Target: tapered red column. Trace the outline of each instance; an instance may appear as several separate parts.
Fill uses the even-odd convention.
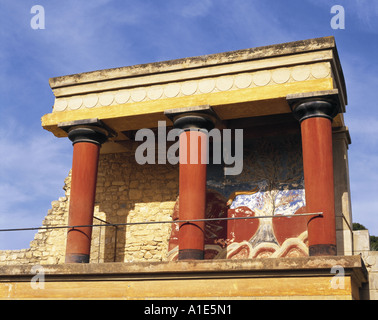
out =
[[[206,197],[206,172],[207,164],[200,159],[206,154],[207,150],[206,139],[207,141],[206,133],[199,131],[184,131],[180,136],[179,195],[179,220],[205,219]],[[186,223],[181,223],[179,231],[179,260],[188,259],[204,259],[204,232],[205,222],[188,222]]]
[[[93,215],[95,198],[99,152],[102,143],[107,139],[106,132],[100,128],[92,127],[75,127],[69,131],[68,135],[73,143],[73,155],[71,185],[69,212],[69,218],[68,222],[69,226],[91,225],[93,222]],[[70,228],[67,233],[66,254],[65,263],[89,263],[91,241],[92,227],[87,227],[78,227]]]
[[[194,112],[181,112],[177,113],[173,112],[174,116],[173,121],[175,127],[184,130],[180,135],[179,193],[179,220],[196,220],[205,218],[206,202],[206,180],[208,144],[207,130],[211,130],[214,126],[215,119],[208,114],[212,112],[209,106],[195,108],[208,113]],[[199,260],[204,259],[205,227],[205,222],[186,222],[180,223],[179,236],[179,247],[178,260]]]
[[[313,213],[322,212],[323,216],[316,216],[309,219],[308,224],[308,231],[309,253],[312,256],[327,255],[336,255],[336,237],[335,214],[334,189],[333,164],[332,135],[332,119],[336,113],[336,108],[334,104],[328,101],[315,101],[317,100],[300,103],[294,108],[294,112],[301,124],[303,163],[307,213]]]

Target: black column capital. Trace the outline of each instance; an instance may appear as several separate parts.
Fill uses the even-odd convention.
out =
[[[163,113],[173,122],[174,127],[181,129],[185,131],[193,129],[197,130],[202,129],[210,130],[214,128],[217,120],[216,114],[213,111],[210,106],[206,105],[202,106],[193,107],[177,109],[167,110]]]
[[[295,118],[301,122],[306,119],[316,117],[321,117],[326,118],[332,121],[337,114],[337,110],[333,104],[327,101],[316,100],[314,101],[305,101],[297,104],[292,110]]]
[[[80,142],[87,142],[99,145],[102,145],[108,138],[108,132],[104,129],[99,127],[93,126],[77,126],[70,128],[68,132],[68,138],[72,141],[72,145],[73,144]]]
[[[318,92],[301,94],[289,95],[286,99],[296,119],[300,122],[304,120],[309,118],[320,117],[326,118],[332,121],[335,116],[340,112],[340,108],[337,90],[332,90],[330,91]]]
[[[115,134],[112,130],[104,125],[100,120],[96,119],[89,119],[85,120],[81,120],[69,122],[62,123],[58,124],[60,128],[67,132],[69,138],[73,144],[80,142],[87,142],[99,145],[101,145],[106,142],[109,137]]]

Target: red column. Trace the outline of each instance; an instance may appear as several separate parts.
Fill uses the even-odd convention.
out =
[[[69,226],[90,225],[93,223],[93,215],[95,200],[96,187],[99,152],[101,145],[106,139],[106,133],[96,128],[75,128],[69,132],[69,137],[73,142],[73,155],[71,185],[69,212],[69,218],[68,222]],[[67,233],[66,254],[65,263],[88,263],[90,256],[91,237],[92,227],[78,227],[70,228]]]
[[[304,120],[301,124],[304,174],[306,201],[306,208],[309,213],[323,212],[323,216],[310,218],[308,225],[308,238],[310,255],[336,255],[336,237],[335,214],[334,191],[333,168],[332,135],[331,120],[324,118],[317,117]]]
[[[206,133],[199,131],[183,131],[180,136],[179,195],[179,220],[205,219],[206,197],[206,169],[207,165],[202,158],[207,153],[207,140]],[[204,222],[188,222],[180,224],[179,235],[179,260],[190,259],[204,259]]]
[[[329,101],[315,100],[298,103],[294,109],[294,113],[301,123],[303,162],[304,177],[306,200],[306,212],[311,213],[323,212],[322,216],[318,216],[310,217],[308,223],[308,232],[309,252],[310,256],[331,255],[337,255],[336,240],[335,209],[334,192],[333,156],[332,143],[332,119],[336,115],[337,111],[335,104]]]
[[[175,128],[183,129],[180,135],[179,194],[179,220],[196,220],[205,218],[206,202],[206,180],[207,160],[208,142],[207,131],[213,129],[217,120],[215,114],[209,105],[200,106],[178,109],[167,110],[163,113],[173,122]],[[205,233],[205,222],[188,222],[186,223],[180,223],[179,236],[179,247],[178,260],[199,260],[204,259]]]

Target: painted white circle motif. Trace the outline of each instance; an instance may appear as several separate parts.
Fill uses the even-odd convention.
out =
[[[202,79],[204,80],[200,80],[199,85],[199,90],[203,93],[209,93],[214,90],[215,86],[215,80],[213,79]]]
[[[143,89],[137,89],[131,92],[131,97],[134,102],[141,102],[146,96],[146,91]]]
[[[195,93],[197,89],[197,82],[195,81],[188,81],[183,83],[181,89],[183,94],[186,95],[191,95]]]
[[[289,80],[290,76],[290,70],[287,68],[279,68],[281,69],[277,69],[272,72],[272,78],[274,82],[280,84],[285,83]]]
[[[58,99],[57,99],[54,106],[54,111],[64,111],[67,107],[68,104],[66,100]]]
[[[115,96],[115,101],[119,104],[123,104],[127,102],[130,98],[130,92],[126,91],[119,91]]]
[[[249,74],[240,74],[235,77],[235,84],[239,89],[243,89],[248,87],[251,85],[252,81],[252,76]]]
[[[234,82],[234,81],[233,77],[229,76],[223,76],[225,77],[218,78],[216,82],[216,87],[221,91],[227,91],[231,89]]]
[[[163,91],[162,87],[151,87],[148,91],[147,93],[148,97],[152,100],[156,100],[160,98],[162,96],[163,92]]]
[[[174,84],[170,84],[164,88],[164,93],[168,98],[172,98],[177,96],[179,94],[180,90],[180,85],[176,83],[172,83]]]
[[[71,110],[75,110],[80,108],[82,104],[82,98],[72,98],[74,99],[70,99],[68,105]]]
[[[325,78],[329,75],[330,71],[330,70],[326,65],[322,64],[316,64],[311,66],[311,73],[314,77],[318,79]]]
[[[104,106],[108,106],[113,102],[114,98],[114,96],[113,95],[108,93],[109,94],[104,94],[100,95],[100,96],[99,100],[101,105]]]
[[[270,81],[271,77],[271,72],[269,71],[259,71],[253,74],[253,79],[254,83],[258,86],[263,86],[267,85]]]
[[[89,96],[85,97],[83,102],[85,106],[85,107],[90,108],[91,108],[97,105],[98,100],[98,96],[94,95]]]
[[[308,79],[310,75],[310,68],[307,66],[299,66],[293,68],[291,74],[294,80],[299,81],[303,81]]]

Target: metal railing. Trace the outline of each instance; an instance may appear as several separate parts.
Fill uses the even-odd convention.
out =
[[[145,225],[158,224],[191,223],[200,222],[219,221],[242,220],[258,219],[269,218],[288,218],[288,219],[305,216],[322,216],[323,214],[321,211],[316,213],[308,213],[288,215],[276,215],[260,216],[238,217],[214,218],[195,219],[187,220],[173,220],[134,222],[116,223],[111,223],[107,221],[94,216],[94,220],[95,219],[103,223],[104,224],[97,224],[75,225],[70,226],[66,225],[50,226],[33,227],[21,228],[14,228],[0,229],[0,232],[5,232],[42,230],[61,229],[72,229],[86,227],[114,227],[115,231],[114,256],[114,261],[116,261],[118,228],[122,226]]]
[[[215,218],[194,219],[190,220],[177,220],[155,221],[134,222],[118,223],[111,223],[101,219],[94,217],[97,221],[98,220],[105,223],[103,224],[95,224],[77,225],[67,226],[69,225],[59,226],[44,226],[38,227],[16,228],[0,229],[0,232],[21,231],[43,230],[54,229],[68,228],[91,227],[96,227],[113,226],[113,227],[134,225],[153,224],[179,223],[202,222],[222,220],[246,220],[250,219],[273,218],[294,218],[304,216],[321,216],[323,215],[322,211],[317,213],[311,213],[288,215],[279,215],[261,216],[239,217]]]

